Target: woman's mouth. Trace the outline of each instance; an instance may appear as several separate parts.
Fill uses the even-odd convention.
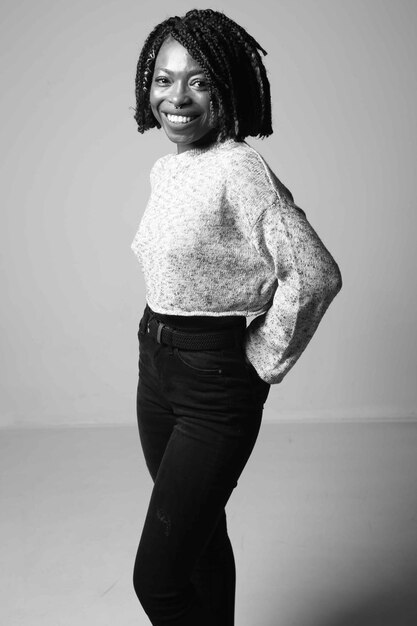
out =
[[[182,125],[187,124],[191,122],[197,118],[199,116],[185,116],[176,114],[172,114],[164,113],[166,117],[171,124]]]

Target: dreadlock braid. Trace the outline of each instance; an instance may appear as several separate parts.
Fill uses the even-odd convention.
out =
[[[157,54],[164,41],[170,36],[183,45],[205,73],[212,107],[212,113],[216,118],[218,138],[221,141],[229,137],[241,141],[247,136],[265,137],[272,134],[271,115],[270,85],[260,52],[265,56],[266,52],[246,30],[221,12],[210,9],[201,10],[193,9],[181,17],[171,17],[155,27],[145,41],[138,60],[135,84],[136,105],[135,118],[140,134],[153,127],[160,128],[160,124],[153,115],[150,104],[150,93]]]
[[[201,15],[198,16],[200,29],[203,36],[206,40],[210,53],[216,60],[216,73],[217,81],[225,87],[222,96],[227,112],[223,121],[223,133],[232,124],[234,125],[236,134],[238,134],[238,113],[235,100],[233,87],[235,79],[233,75],[230,63],[226,62],[233,56],[234,52],[230,45],[230,38],[224,37],[221,31],[217,29],[217,38],[213,34],[213,25],[205,22]],[[227,52],[226,56],[224,53],[225,49]]]
[[[222,139],[227,137],[227,128],[233,124],[236,112],[230,99],[231,86],[233,83],[233,78],[228,64],[220,46],[218,41],[214,38],[211,30],[204,20],[202,20],[198,14],[197,18],[199,22],[198,27],[193,34],[197,41],[197,48],[195,52],[197,60],[201,55],[202,66],[206,57],[212,60],[211,64],[212,68],[208,73],[213,77],[209,83],[210,95],[218,113],[218,118],[220,135]],[[223,85],[223,93],[221,90],[219,85]]]
[[[250,89],[247,89],[243,80],[238,82],[235,96],[238,101],[244,108],[253,110],[259,123],[259,128],[261,130],[254,133],[246,129],[242,129],[244,135],[260,134],[265,119],[270,119],[271,114],[270,107],[270,96],[269,83],[266,76],[266,71],[258,51],[259,48],[266,56],[266,51],[241,27],[232,21],[223,14],[220,14],[219,22],[222,33],[224,30],[224,36],[233,46],[238,63],[238,68],[243,67],[243,72],[245,75],[245,79],[251,81]],[[252,72],[248,71],[248,63],[251,65]],[[230,38],[230,30],[232,30],[234,37]],[[247,102],[247,93],[250,97],[250,102]],[[264,136],[272,133],[268,132]]]

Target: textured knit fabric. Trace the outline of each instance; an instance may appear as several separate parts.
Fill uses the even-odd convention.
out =
[[[131,248],[141,263],[145,280],[147,301],[152,310],[160,314],[191,316],[258,315],[247,327],[244,344],[246,356],[262,379],[271,384],[280,382],[305,349],[330,303],[341,287],[341,278],[338,266],[307,220],[304,212],[294,202],[291,193],[278,179],[258,152],[246,143],[230,139],[204,148],[196,148],[177,154],[169,154],[158,159],[151,170],[151,194]]]

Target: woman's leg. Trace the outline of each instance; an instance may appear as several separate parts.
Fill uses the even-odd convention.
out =
[[[220,625],[231,626],[233,622],[234,592],[234,568],[233,555],[227,534],[224,507],[250,454],[259,429],[262,407],[252,403],[248,412],[248,397],[242,397],[238,407],[230,398],[230,392],[238,381],[232,373],[237,366],[243,396],[248,386],[248,370],[242,369],[243,361],[236,360],[236,353],[186,354],[155,342],[147,335],[141,343],[142,359],[138,389],[138,410],[139,430],[147,464],[155,482],[135,564],[134,581],[136,592],[154,626]],[[221,368],[212,367],[219,358]]]
[[[194,586],[198,597],[202,605],[208,614],[215,616],[214,624],[218,626],[232,626],[234,621],[235,581],[235,565],[232,547],[228,537],[225,510],[222,514],[210,539],[198,560],[191,576],[191,582]],[[137,414],[142,447],[147,465],[153,481],[155,481],[164,453],[177,421],[170,406],[153,387],[154,381],[149,377],[147,372],[143,372],[139,381],[137,399]],[[144,563],[140,563],[137,557],[135,571],[135,581],[137,581],[139,568],[145,571]],[[135,582],[135,588],[139,585]]]
[[[218,626],[230,626],[234,625],[236,575],[233,551],[227,531],[225,511],[223,513],[209,542],[199,559],[191,577],[191,581],[195,588],[203,606],[207,613],[213,617],[212,623]]]

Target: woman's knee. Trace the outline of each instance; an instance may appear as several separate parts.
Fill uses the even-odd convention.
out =
[[[145,601],[145,596],[147,595],[147,591],[145,588],[145,582],[144,577],[142,574],[141,568],[136,559],[133,574],[133,586],[136,594],[142,605],[142,597]]]
[[[157,606],[161,598],[175,594],[175,586],[170,576],[166,576],[163,570],[163,564],[160,559],[150,553],[144,554],[139,549],[136,559],[133,572],[133,586],[136,594],[145,611],[152,611],[154,606]]]
[[[188,583],[183,586],[178,582],[176,583],[172,581],[168,582],[150,572],[146,566],[138,561],[136,561],[133,574],[133,585],[138,599],[149,618],[153,624],[160,624],[171,623],[174,615],[179,621],[174,621],[175,624],[180,623],[189,624],[194,623],[186,620],[193,615],[195,611],[200,611],[199,602],[192,584]]]
[[[133,587],[138,598],[145,610],[152,604],[152,598],[158,594],[158,582],[157,575],[152,566],[152,560],[142,559],[138,553],[135,563],[133,573]]]

